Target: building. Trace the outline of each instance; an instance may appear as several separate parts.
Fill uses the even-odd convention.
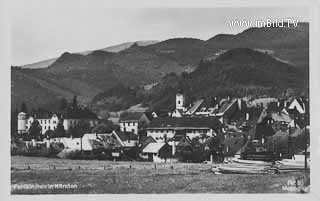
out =
[[[55,113],[49,112],[45,112],[37,113],[28,115],[24,113],[19,113],[18,116],[18,133],[26,133],[30,128],[33,121],[37,120],[42,128],[41,133],[43,134],[48,130],[55,130],[57,127],[59,122],[62,121],[63,126],[65,130],[66,131],[67,131],[73,128],[77,125],[80,123],[78,122],[84,121],[89,123],[91,127],[94,127],[98,122],[96,115],[91,112],[86,112],[64,113]]]
[[[126,113],[121,116],[119,126],[120,124],[120,131],[125,132],[131,132],[137,135],[139,131],[139,129],[146,126],[150,123],[152,118],[153,118],[151,113],[140,113],[136,112],[134,113]]]
[[[122,146],[120,141],[115,137],[113,133],[99,134],[91,133],[87,133],[81,138],[65,138],[67,137],[60,138],[54,138],[50,139],[50,143],[59,142],[63,144],[65,149],[78,150],[88,151],[99,150],[111,150],[117,148],[121,148]]]
[[[195,101],[187,107],[185,105],[185,98],[183,94],[181,93],[177,93],[176,96],[176,108],[172,111],[171,116],[172,117],[178,117],[180,118],[185,116],[198,117],[207,117],[211,116],[214,117],[218,117],[221,123],[224,123],[229,119],[239,110],[241,110],[242,103],[242,99],[231,99],[230,95],[227,98],[219,100],[218,97],[215,97],[211,100],[206,100],[203,98],[200,99]]]
[[[18,115],[18,124],[17,129],[19,134],[21,134],[27,131],[26,118],[26,113],[22,112],[21,111]]]
[[[136,147],[138,144],[138,135],[132,132],[115,131],[111,132],[120,143],[122,147],[129,148]]]
[[[171,146],[166,143],[162,142],[152,142],[148,144],[142,151],[141,157],[146,159],[149,161],[151,161],[159,163],[166,162],[170,162],[172,159],[171,154],[172,150]]]
[[[179,118],[171,117],[165,118],[157,118],[153,120],[147,128],[147,136],[151,136],[158,142],[165,142],[166,139],[170,139],[177,135],[189,137],[191,139],[195,137],[203,135],[210,136],[215,136],[219,132],[221,132],[223,126],[216,117],[183,117]]]

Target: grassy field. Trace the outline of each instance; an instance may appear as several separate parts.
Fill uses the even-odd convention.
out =
[[[215,164],[190,164],[184,163],[162,164],[156,164],[148,162],[133,162],[99,161],[70,160],[14,156],[12,159],[11,176],[11,194],[53,194],[60,193],[64,194],[77,193],[163,193],[286,193],[287,191],[281,188],[287,184],[288,180],[303,176],[304,172],[287,173],[278,175],[260,175],[228,174],[216,175],[208,170]],[[68,184],[73,185],[73,188],[40,188],[38,187],[52,184]],[[31,189],[19,188],[23,185],[29,185],[38,186]]]

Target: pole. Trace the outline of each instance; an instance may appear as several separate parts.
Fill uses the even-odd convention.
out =
[[[307,140],[308,142],[307,130],[305,126],[305,152],[304,150],[305,154],[305,171],[307,171]]]

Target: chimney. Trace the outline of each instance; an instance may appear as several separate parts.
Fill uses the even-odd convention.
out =
[[[287,105],[287,101],[284,101],[284,106],[286,109]]]
[[[280,105],[280,101],[277,102],[277,106],[279,109]]]
[[[246,115],[246,119],[248,122],[249,118],[249,113],[247,111]]]

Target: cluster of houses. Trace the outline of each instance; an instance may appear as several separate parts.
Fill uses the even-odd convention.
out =
[[[244,98],[231,98],[230,96],[224,99],[214,97],[210,100],[200,99],[187,106],[185,100],[185,96],[182,92],[176,94],[176,108],[172,111],[162,112],[148,112],[130,113],[120,118],[119,123],[120,130],[109,133],[87,133],[81,138],[61,138],[45,139],[46,143],[49,147],[51,143],[58,142],[63,144],[66,149],[89,151],[100,150],[111,150],[110,152],[113,157],[118,157],[125,152],[132,150],[138,151],[139,156],[144,159],[156,162],[173,161],[177,161],[182,149],[189,151],[195,150],[197,145],[202,146],[206,149],[210,149],[209,146],[212,140],[219,138],[221,146],[221,153],[225,160],[240,156],[250,142],[258,142],[263,145],[268,137],[279,134],[279,132],[290,134],[299,131],[308,129],[309,123],[309,113],[308,100],[300,98],[294,98],[290,100],[270,98],[262,98],[253,100],[249,100]],[[55,129],[59,120],[59,114],[52,114],[52,116],[42,117],[28,116],[24,113],[18,113],[18,132],[23,133],[27,132],[33,120],[37,118],[42,128],[42,133],[49,129]],[[89,122],[92,126],[97,124],[97,118],[93,115],[81,117],[73,116],[63,116],[63,125],[66,131],[78,123],[81,119]],[[216,148],[215,153],[211,152],[205,160],[213,160],[214,153],[218,154]]]

